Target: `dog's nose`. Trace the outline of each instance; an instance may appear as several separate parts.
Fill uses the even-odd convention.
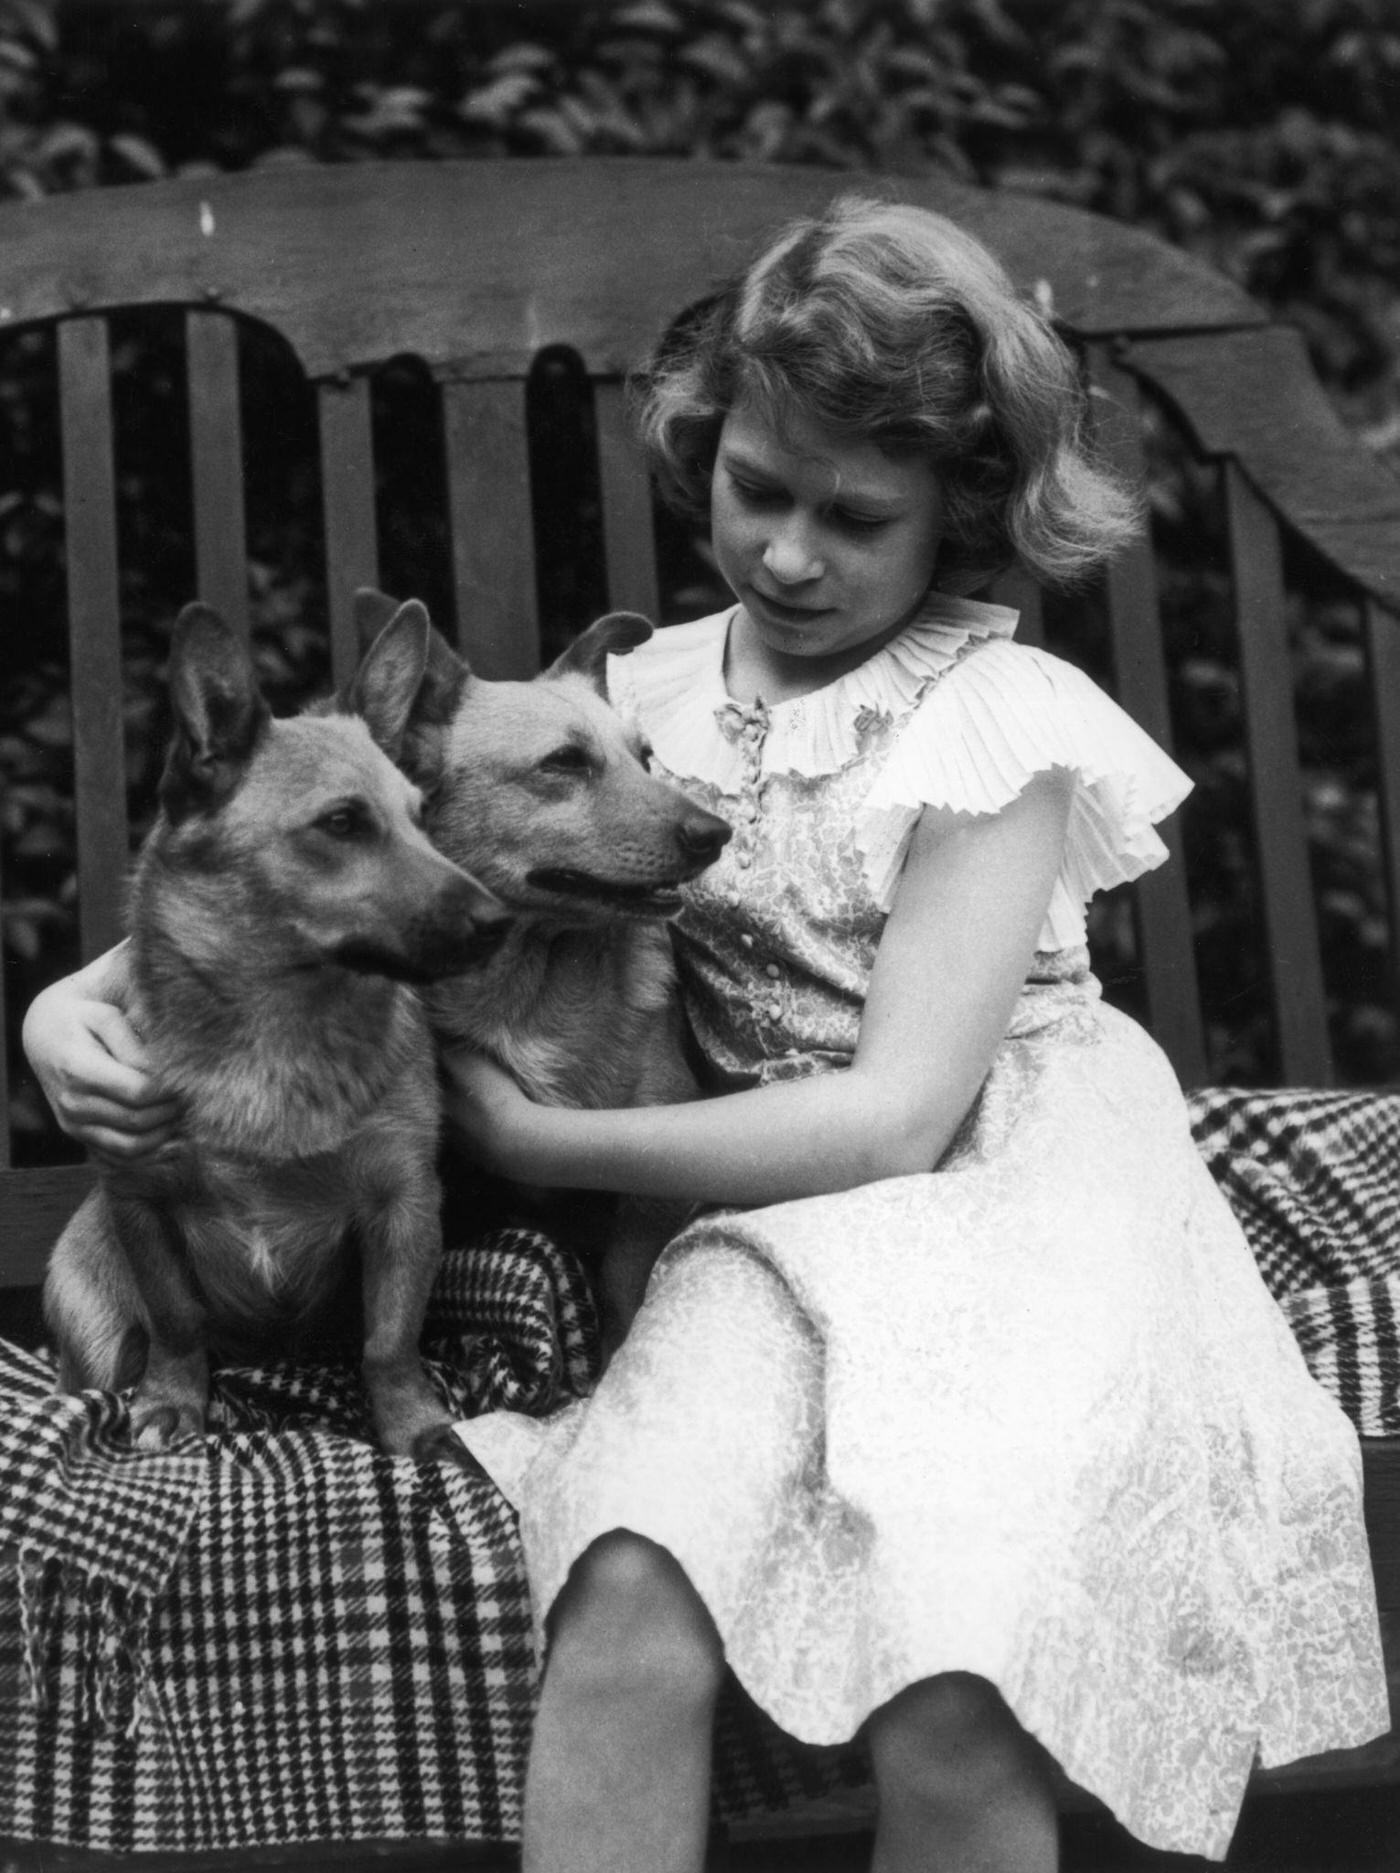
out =
[[[512,920],[505,913],[484,918],[479,916],[473,919],[471,929],[463,945],[463,958],[469,964],[480,964],[490,959],[500,947]]]
[[[503,936],[513,920],[510,912],[495,899],[488,904],[479,905],[473,909],[470,920],[475,931],[484,938],[491,938],[498,940]]]
[[[471,874],[463,869],[440,862],[445,875],[444,906],[456,920],[486,929],[499,925],[503,926],[509,919],[509,913],[498,897]]]
[[[483,959],[493,954],[500,945],[513,921],[511,914],[493,898],[489,903],[475,906],[471,912],[468,942],[474,958]]]
[[[682,822],[678,830],[678,840],[684,855],[700,867],[714,862],[732,834],[732,829],[726,821],[714,815],[698,812]]]
[[[468,873],[462,872],[453,881],[443,906],[445,925],[459,931],[459,939],[474,961],[490,954],[498,947],[512,920],[511,914],[495,895]]]

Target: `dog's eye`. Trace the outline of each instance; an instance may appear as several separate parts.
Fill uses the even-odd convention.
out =
[[[587,749],[578,743],[570,743],[551,751],[539,763],[541,771],[572,775],[584,774],[591,770],[591,762]]]
[[[317,829],[338,840],[350,840],[362,836],[368,827],[368,817],[363,807],[355,802],[344,802],[330,809],[319,817],[315,823]]]

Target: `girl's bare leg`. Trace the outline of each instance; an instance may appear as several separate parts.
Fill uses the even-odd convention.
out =
[[[643,1307],[626,1343],[599,1385],[557,1485],[596,1536],[579,1554],[549,1613],[550,1645],[525,1786],[524,1873],[700,1873],[706,1841],[712,1718],[722,1672],[722,1647],[710,1614],[675,1555],[708,1556],[709,1592],[721,1607],[736,1597],[767,1534],[772,1508],[810,1454],[820,1396],[820,1348],[780,1279],[743,1250],[718,1248],[681,1260]]]
[[[872,1873],[1006,1873],[1054,1873],[1058,1863],[1058,1830],[1054,1798],[1044,1755],[1017,1722],[991,1683],[968,1674],[947,1674],[910,1687],[876,1713],[867,1726],[880,1803]]]
[[[722,1672],[722,1651],[711,1620],[681,1569],[665,1551],[639,1537],[620,1530],[595,1542],[577,1562],[553,1612],[551,1644],[525,1790],[523,1873],[702,1873],[708,1824],[712,1718]]]

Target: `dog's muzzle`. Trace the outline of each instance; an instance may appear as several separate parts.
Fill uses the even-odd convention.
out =
[[[342,966],[360,973],[379,975],[418,986],[479,967],[498,950],[512,922],[511,915],[482,887],[464,874],[419,915],[378,932],[363,929],[337,946],[333,959]]]

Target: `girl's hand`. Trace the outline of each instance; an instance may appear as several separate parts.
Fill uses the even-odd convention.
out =
[[[446,1116],[475,1163],[493,1173],[521,1183],[546,1183],[550,1180],[543,1173],[544,1136],[548,1129],[550,1110],[533,1102],[505,1070],[488,1058],[464,1048],[446,1050],[441,1058],[446,1080]]]
[[[22,1032],[24,1051],[62,1130],[85,1146],[97,1159],[123,1165],[148,1156],[174,1137],[179,1109],[155,1080],[143,1042],[113,995],[121,979],[114,971],[96,975],[96,965],[47,987],[30,1006]]]

